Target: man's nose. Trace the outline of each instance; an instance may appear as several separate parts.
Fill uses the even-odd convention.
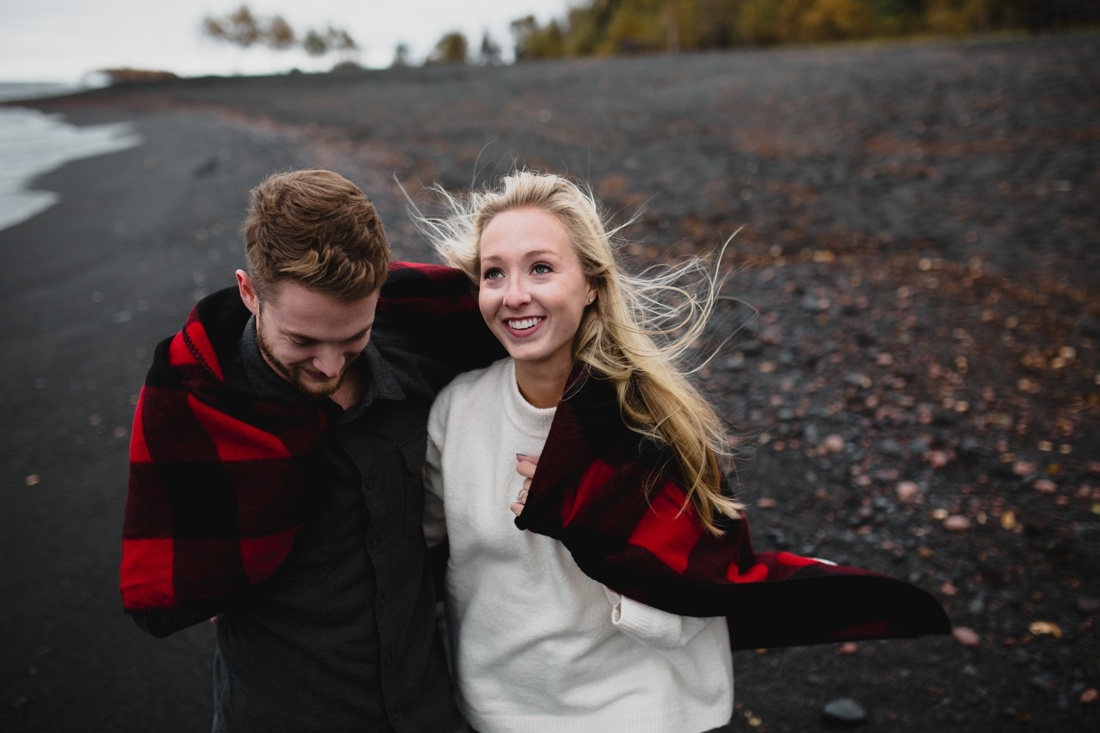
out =
[[[324,348],[313,360],[313,365],[316,370],[323,373],[326,377],[331,378],[336,377],[340,372],[343,367],[346,360],[346,355],[338,348]]]

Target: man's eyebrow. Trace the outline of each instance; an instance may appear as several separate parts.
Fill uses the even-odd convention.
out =
[[[306,342],[319,342],[321,340],[309,335],[293,331],[286,331],[285,334],[286,337],[294,340]],[[352,341],[360,339],[373,329],[374,322],[349,337],[340,340],[340,342]]]

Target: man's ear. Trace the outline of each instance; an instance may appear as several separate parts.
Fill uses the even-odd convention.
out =
[[[243,303],[254,315],[258,316],[259,312],[259,301],[252,281],[248,273],[243,270],[238,269],[235,274],[238,285],[239,293]]]

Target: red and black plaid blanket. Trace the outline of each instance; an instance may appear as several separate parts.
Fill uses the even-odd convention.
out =
[[[234,360],[243,329],[250,315],[233,287],[199,301],[180,332],[159,344],[138,401],[131,438],[129,483],[124,519],[120,588],[127,612],[170,610],[198,602],[205,604],[270,577],[285,558],[301,525],[310,517],[327,483],[318,451],[325,426],[324,414],[314,402],[283,403],[260,399],[227,386],[223,368]],[[465,275],[449,267],[394,262],[378,305],[378,322],[405,333],[422,334],[422,350],[460,370],[482,365],[503,353],[482,321]]]
[[[746,519],[729,523],[726,537],[714,537],[697,522],[691,509],[681,512],[686,496],[673,476],[676,468],[665,451],[623,426],[612,385],[576,365],[566,397],[558,406],[518,527],[552,537],[564,543],[581,569],[589,576],[624,595],[651,606],[682,615],[727,617],[733,650],[949,633],[952,625],[940,603],[927,592],[893,577],[783,552],[754,552]]]
[[[926,592],[895,579],[856,568],[840,567],[787,553],[753,552],[747,521],[732,522],[727,537],[716,538],[701,529],[689,512],[680,514],[684,494],[668,474],[667,456],[622,425],[612,387],[578,367],[569,397],[559,407],[519,526],[563,541],[585,574],[641,602],[682,615],[728,616],[733,649],[950,632],[950,624],[940,604]],[[134,418],[130,477],[124,522],[121,585],[124,607],[130,613],[165,610],[220,599],[272,576],[288,553],[297,532],[310,516],[326,482],[318,451],[325,425],[323,413],[313,403],[278,403],[228,388],[222,366],[231,362],[249,315],[235,289],[226,289],[196,304],[182,331],[158,345]],[[482,365],[503,353],[481,320],[465,276],[449,268],[395,262],[379,303],[379,320],[402,332],[424,335],[423,348],[458,371]]]

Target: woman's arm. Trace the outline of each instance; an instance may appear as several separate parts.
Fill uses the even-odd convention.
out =
[[[661,650],[671,650],[680,648],[689,643],[712,622],[715,618],[681,616],[663,611],[633,600],[602,586],[611,605],[611,622],[618,630],[639,642]],[[539,455],[517,455],[517,470],[525,479],[521,493],[511,505],[511,510],[518,516],[523,512],[526,495],[538,465]]]
[[[446,528],[442,481],[441,454],[442,433],[444,429],[444,415],[446,410],[438,398],[431,411],[428,422],[428,433],[423,477],[425,490],[423,523],[425,539],[428,547],[432,548],[442,543],[446,536]]]
[[[611,622],[618,630],[635,640],[660,650],[672,650],[680,648],[689,643],[716,619],[709,617],[695,617],[675,615],[640,603],[604,587],[605,592],[611,605]]]

